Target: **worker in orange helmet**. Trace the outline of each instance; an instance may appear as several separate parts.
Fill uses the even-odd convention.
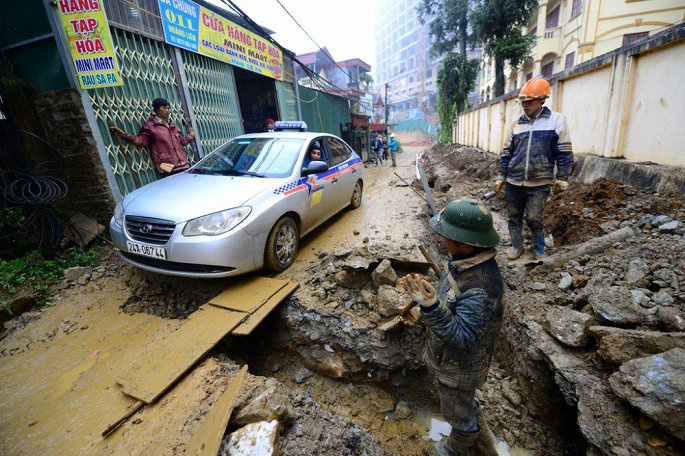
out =
[[[552,111],[543,105],[551,93],[550,85],[543,77],[535,77],[528,81],[519,92],[524,114],[509,128],[499,163],[499,171],[496,183],[496,192],[505,192],[507,204],[512,250],[508,255],[509,260],[518,259],[523,253],[523,222],[524,214],[531,233],[534,259],[542,259],[545,254],[545,240],[543,220],[543,210],[552,188],[557,192],[566,190],[574,162],[571,140],[566,120],[563,114]]]

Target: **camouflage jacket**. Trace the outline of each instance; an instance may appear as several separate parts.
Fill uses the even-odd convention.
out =
[[[438,288],[438,302],[427,308],[422,308],[423,322],[426,327],[426,364],[441,383],[454,388],[466,390],[478,388],[485,382],[494,350],[495,339],[502,319],[504,286],[495,257],[496,249],[489,249],[474,256],[460,259],[451,259],[446,270],[442,275]]]

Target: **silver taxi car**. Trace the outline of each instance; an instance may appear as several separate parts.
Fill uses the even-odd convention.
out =
[[[279,272],[290,266],[296,257],[300,238],[346,207],[356,208],[361,205],[363,186],[363,161],[341,138],[323,133],[285,130],[271,133],[248,134],[237,137],[214,150],[187,171],[153,182],[130,193],[117,205],[109,226],[112,239],[123,259],[139,268],[163,274],[191,277],[215,278],[237,275],[265,267]],[[323,153],[320,161],[309,161],[309,152],[316,147]]]

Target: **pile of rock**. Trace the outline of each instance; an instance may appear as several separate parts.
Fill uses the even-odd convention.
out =
[[[520,267],[505,271],[505,279],[512,289],[508,297],[509,307],[505,325],[509,341],[516,354],[524,384],[534,389],[541,362],[545,362],[554,374],[554,381],[568,404],[577,407],[579,428],[592,450],[608,454],[679,454],[683,449],[683,434],[685,419],[685,388],[683,370],[685,359],[685,242],[679,229],[681,225],[676,216],[647,216],[633,222],[637,237],[615,244],[606,252],[568,262],[555,272],[544,274],[533,272],[531,278]],[[514,329],[522,326],[526,329],[522,331]]]
[[[322,408],[320,404],[313,399],[310,392],[293,391],[277,380],[248,374],[229,423],[229,433],[225,436],[219,452],[220,456],[243,456],[275,454],[355,454],[382,455],[383,451],[377,438],[348,418],[334,415]]]
[[[283,307],[280,314],[286,323],[279,325],[280,337],[289,340],[308,368],[335,378],[362,375],[382,376],[394,369],[407,367],[416,368],[421,366],[422,331],[419,326],[399,326],[387,332],[378,328],[395,317],[411,299],[396,287],[397,280],[406,273],[428,273],[429,265],[421,260],[421,253],[409,242],[402,244],[369,244],[357,249],[320,255],[320,263],[310,269],[310,277]],[[437,279],[431,272],[433,281]]]

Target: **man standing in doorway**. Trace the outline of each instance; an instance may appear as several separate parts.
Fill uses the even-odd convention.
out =
[[[520,91],[519,96],[525,114],[508,130],[499,164],[499,173],[496,183],[496,192],[505,192],[509,219],[509,231],[513,248],[507,257],[512,261],[518,259],[523,253],[523,219],[525,214],[527,224],[531,232],[534,259],[542,259],[545,255],[545,237],[543,221],[543,210],[552,187],[555,192],[565,191],[568,186],[568,180],[573,168],[574,160],[571,141],[565,116],[542,106],[551,93],[550,85],[545,79],[536,77],[527,82]],[[554,173],[556,164],[556,178]]]
[[[188,135],[184,137],[178,127],[170,121],[171,108],[169,102],[161,97],[152,101],[153,114],[142,127],[137,135],[129,134],[111,124],[109,128],[111,133],[135,145],[148,148],[159,177],[166,177],[183,171],[189,168],[189,162],[183,148],[195,138],[195,133],[191,127]]]
[[[447,270],[442,274],[437,290],[420,275],[408,275],[399,280],[399,286],[404,288],[420,306],[423,324],[426,328],[425,362],[427,367],[437,381],[441,413],[452,427],[450,435],[435,446],[438,456],[463,456],[468,455],[497,456],[495,439],[474,394],[486,381],[503,312],[504,285],[495,257],[500,238],[493,226],[492,214],[486,207],[474,201],[465,199],[451,202],[437,215],[430,219],[429,225],[441,238],[449,253]]]

